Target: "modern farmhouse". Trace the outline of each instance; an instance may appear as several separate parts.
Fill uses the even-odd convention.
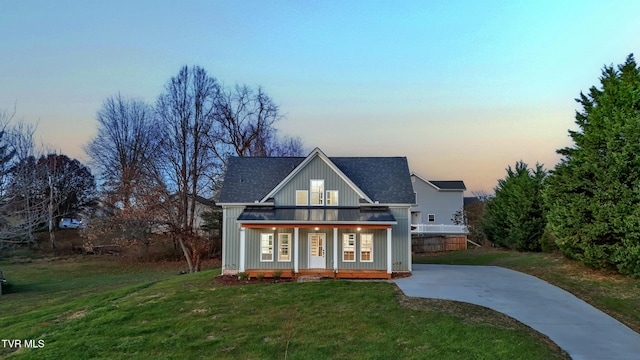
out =
[[[415,196],[406,157],[328,157],[317,147],[306,157],[235,157],[230,159],[218,202],[223,210],[223,253],[222,262],[223,274],[247,273],[251,276],[288,276],[315,275],[342,278],[390,278],[395,273],[411,272],[411,206],[415,204]]]

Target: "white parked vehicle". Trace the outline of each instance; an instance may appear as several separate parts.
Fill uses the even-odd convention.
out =
[[[64,229],[68,229],[66,228],[73,229],[84,228],[85,224],[81,220],[70,218],[62,218],[59,223],[59,228]]]

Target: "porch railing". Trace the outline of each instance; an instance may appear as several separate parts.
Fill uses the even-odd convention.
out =
[[[411,227],[412,228],[411,232],[414,234],[468,234],[468,229],[466,225],[456,225],[434,224],[412,224]]]

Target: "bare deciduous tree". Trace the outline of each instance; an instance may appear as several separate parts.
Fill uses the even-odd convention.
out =
[[[4,194],[2,204],[3,226],[0,236],[2,242],[10,244],[24,244],[35,245],[34,233],[39,226],[46,221],[48,213],[48,202],[40,197],[35,196],[36,188],[34,179],[38,177],[34,156],[35,148],[33,138],[36,129],[35,125],[28,125],[21,121],[12,126],[8,126],[13,117],[14,111],[3,126],[7,145],[13,155],[5,165],[7,165],[6,172],[3,181],[4,185]]]
[[[270,142],[269,151],[268,156],[276,157],[297,156],[305,156],[306,154],[302,141],[299,137],[285,137],[281,139],[275,136]]]
[[[100,237],[111,239],[119,245],[131,243],[142,243],[148,251],[152,230],[160,220],[157,213],[158,197],[150,197],[149,193],[156,189],[155,176],[158,156],[160,131],[155,120],[153,107],[140,100],[124,98],[119,94],[106,99],[97,114],[98,132],[84,148],[89,156],[94,169],[98,170],[98,176],[101,181],[102,203],[97,215],[91,221],[88,229],[84,232],[86,239],[85,248],[102,245]]]
[[[196,198],[212,199],[222,177],[228,156],[303,156],[302,143],[299,138],[278,138],[274,124],[280,117],[277,106],[260,87],[255,91],[244,85],[225,90],[202,67],[184,67],[166,83],[163,93],[158,98],[152,118],[149,106],[137,101],[123,99],[120,95],[107,99],[98,113],[99,133],[85,148],[103,181],[106,208],[111,222],[94,222],[94,234],[101,233],[100,227],[123,241],[137,241],[148,247],[153,229],[169,232],[181,249],[191,272],[198,271],[200,267],[200,254],[204,253],[209,245],[195,225],[200,215],[196,210]]]
[[[98,132],[84,148],[91,159],[91,164],[102,182],[102,188],[106,193],[109,202],[125,208],[131,207],[136,187],[145,182],[152,172],[149,168],[155,166],[155,162],[159,143],[159,130],[154,120],[153,108],[142,101],[124,98],[119,94],[106,99],[97,114]]]
[[[267,156],[270,151],[268,142],[273,139],[275,131],[273,124],[281,118],[278,107],[260,86],[256,91],[246,86],[235,85],[235,87],[221,91],[217,101],[216,119],[218,126],[218,132],[214,149],[218,158],[225,163],[228,156]]]
[[[160,127],[164,132],[162,139],[162,154],[163,164],[160,181],[165,181],[169,201],[165,203],[172,231],[182,250],[191,272],[199,271],[199,256],[200,240],[194,230],[196,211],[195,197],[210,195],[213,187],[210,181],[209,173],[218,171],[220,165],[211,152],[211,139],[214,132],[214,117],[216,113],[216,102],[220,94],[220,88],[216,79],[208,75],[203,68],[196,66],[190,68],[185,66],[166,84],[164,93],[157,100],[157,114]]]

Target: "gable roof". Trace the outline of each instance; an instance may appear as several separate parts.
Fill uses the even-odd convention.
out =
[[[407,161],[405,157],[344,157],[328,158],[317,148],[307,157],[282,157],[278,158],[264,157],[234,157],[230,159],[225,178],[220,193],[219,203],[253,203],[257,201],[265,201],[294,176],[312,158],[316,156],[324,157],[328,165],[333,168],[359,193],[369,202],[378,202],[382,204],[412,204],[415,200]]]
[[[363,199],[368,202],[372,202],[372,200],[347,176],[336,166],[334,162],[327,157],[319,148],[315,148],[308,156],[273,189],[261,200],[264,201],[273,196],[292,179],[308,164],[314,159],[318,158],[326,164],[330,168],[344,181]]]
[[[465,191],[466,187],[463,181],[459,180],[428,180],[424,178],[418,174],[412,171],[411,175],[430,185],[440,191]]]

